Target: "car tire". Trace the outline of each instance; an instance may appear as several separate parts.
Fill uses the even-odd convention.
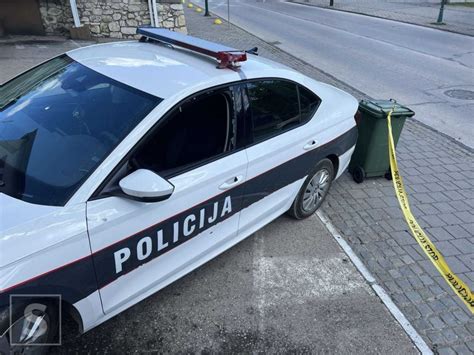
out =
[[[334,167],[332,162],[328,159],[322,159],[308,175],[298,193],[291,207],[288,211],[288,214],[296,219],[303,219],[308,217],[315,213],[316,211],[321,205],[325,199],[331,186],[334,176]]]
[[[29,344],[33,345],[10,345],[10,337],[9,333],[12,329],[10,323],[10,316],[3,317],[0,323],[0,336],[3,334],[10,346],[8,354],[17,354],[40,355],[47,354],[49,349],[48,345],[41,346],[40,344],[49,344],[56,343],[57,332],[59,319],[58,318],[58,313],[54,308],[49,306],[49,303],[41,300],[36,300],[33,302],[28,302],[17,306],[12,309],[11,314],[13,320],[11,324],[17,324],[20,328],[26,321],[24,316],[29,306],[33,305],[39,305],[44,306],[44,311],[40,311],[35,308],[34,314],[40,318],[38,330],[43,334]],[[0,349],[0,354],[2,354],[4,349]]]

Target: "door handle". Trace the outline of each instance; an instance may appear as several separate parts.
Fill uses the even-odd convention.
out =
[[[236,176],[228,180],[219,186],[219,189],[224,190],[230,189],[231,188],[235,186],[240,184],[243,180],[243,175],[238,175],[240,176]]]
[[[310,141],[305,145],[304,145],[303,149],[306,150],[310,150],[316,148],[318,145],[318,141],[314,139]]]

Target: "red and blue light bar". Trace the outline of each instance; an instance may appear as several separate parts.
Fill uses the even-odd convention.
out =
[[[177,46],[183,48],[212,57],[218,60],[219,62],[218,68],[234,68],[238,62],[242,62],[247,60],[246,52],[212,42],[162,28],[148,27],[137,27],[137,33],[147,38],[161,42]]]

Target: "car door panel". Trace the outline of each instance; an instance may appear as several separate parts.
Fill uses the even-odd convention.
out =
[[[175,189],[169,200],[153,203],[144,203],[120,197],[109,197],[88,202],[88,226],[97,278],[105,313],[109,312],[134,298],[138,294],[165,280],[197,259],[202,258],[220,245],[237,236],[243,184],[245,180],[247,164],[246,152],[242,150],[170,179]],[[218,187],[230,178],[241,176],[238,184],[224,191]]]
[[[286,132],[270,139],[247,148],[247,153],[249,164],[247,176],[248,182],[244,193],[243,208],[241,215],[240,230],[244,233],[247,228],[251,228],[258,220],[269,222],[287,210],[291,205],[309,169],[313,163],[309,156],[305,156],[304,143],[313,138],[315,133],[303,126]]]

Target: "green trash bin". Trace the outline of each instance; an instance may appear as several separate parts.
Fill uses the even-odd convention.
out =
[[[359,183],[363,182],[366,177],[373,177],[384,176],[388,179],[391,179],[390,166],[388,150],[388,132],[386,116],[393,107],[392,120],[392,130],[394,142],[396,147],[404,124],[407,117],[412,117],[415,113],[408,108],[397,103],[393,100],[373,100],[369,101],[363,100],[359,102],[359,110],[357,120],[359,134],[355,149],[349,165],[349,170],[355,182]]]

